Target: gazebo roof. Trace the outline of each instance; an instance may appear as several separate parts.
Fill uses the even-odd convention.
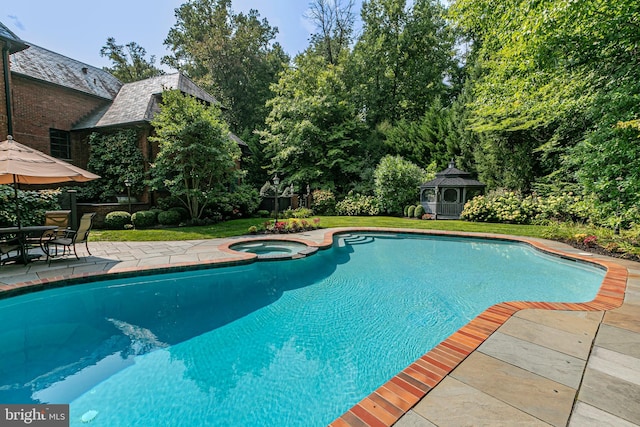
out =
[[[484,187],[486,185],[472,178],[470,173],[457,169],[453,160],[449,163],[448,168],[440,172],[436,173],[436,178],[421,185],[421,188],[450,187]]]

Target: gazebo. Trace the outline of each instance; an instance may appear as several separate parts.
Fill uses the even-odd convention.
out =
[[[420,201],[427,214],[431,214],[434,219],[459,219],[461,213],[466,202],[476,196],[484,192],[485,184],[471,178],[471,174],[467,172],[457,169],[453,160],[449,163],[448,168],[436,174],[436,178],[430,181],[426,182],[420,186]]]

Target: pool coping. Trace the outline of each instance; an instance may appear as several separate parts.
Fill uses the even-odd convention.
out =
[[[480,233],[370,227],[346,227],[325,229],[323,239],[317,242],[302,238],[298,235],[271,235],[261,240],[285,240],[301,243],[320,250],[331,248],[335,235],[353,232],[371,232],[478,238],[524,243],[546,253],[599,266],[607,271],[596,296],[592,301],[585,303],[554,303],[521,301],[505,302],[493,305],[386,382],[331,423],[331,427],[356,426],[391,426],[419,402],[500,327],[518,311],[528,309],[583,311],[605,311],[619,307],[623,304],[628,275],[627,268],[613,260],[596,258],[589,254],[573,254],[550,246],[540,239],[489,233]],[[229,258],[195,262],[185,262],[154,266],[121,268],[106,272],[100,271],[54,277],[9,285],[0,285],[0,299],[36,291],[118,277],[154,274],[244,264],[257,261],[257,254],[234,251],[229,246],[247,241],[255,241],[259,239],[247,237],[223,242],[217,249],[228,254]]]

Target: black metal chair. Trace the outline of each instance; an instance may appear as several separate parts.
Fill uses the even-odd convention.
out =
[[[67,249],[70,253],[71,248],[73,248],[73,252],[76,258],[79,259],[76,249],[76,244],[85,244],[87,252],[91,255],[88,245],[88,237],[93,225],[93,220],[96,214],[97,213],[88,213],[82,215],[79,225],[77,230],[65,230],[63,237],[56,237],[45,242],[46,248],[47,258],[49,261],[53,258],[58,257],[58,247],[63,246],[62,256],[66,255]],[[56,254],[52,254],[53,251]]]
[[[22,246],[19,239],[14,237],[14,238],[0,240],[0,265],[1,265],[8,261],[12,259],[10,255],[11,252],[15,251],[18,253],[22,250]],[[3,255],[7,255],[7,258],[3,259],[2,258]]]

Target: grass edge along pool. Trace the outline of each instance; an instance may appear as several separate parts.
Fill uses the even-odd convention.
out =
[[[165,341],[169,342],[169,346],[174,346],[174,342],[170,342],[172,340],[168,339],[167,340],[165,335],[171,335],[169,334],[162,335],[154,328],[148,328],[140,327],[139,322],[132,321],[131,319],[126,319],[125,318],[126,322],[121,319],[117,319],[116,318],[117,322],[113,321],[115,317],[111,316],[109,322],[114,326],[119,327],[122,332],[128,331],[129,335],[126,336],[130,338],[132,336],[135,338],[141,336],[146,339],[145,343],[154,345],[156,350],[158,350],[155,356],[162,355],[162,351],[166,348],[161,345],[165,343]],[[367,244],[365,242],[353,240],[351,244],[343,246],[340,250],[340,260],[349,260],[350,252],[353,248],[363,247]],[[295,356],[297,355],[295,348],[289,348],[284,345],[280,350],[292,350],[291,354],[287,353],[287,354]],[[381,256],[377,251],[373,251],[369,253],[370,258],[367,260],[369,261],[373,260],[376,256]],[[418,323],[422,322],[423,323],[427,321],[425,318],[413,317],[411,321]],[[351,283],[351,286],[362,286],[362,282],[361,284],[358,277],[354,282],[355,283]],[[297,289],[287,289],[286,292],[282,292],[282,295],[278,296],[281,298],[288,292],[291,293]],[[135,354],[135,348],[133,354],[134,360],[137,355],[142,359],[146,356],[143,354]],[[179,340],[175,340],[175,347],[181,346],[182,340],[178,339]],[[334,328],[339,329],[340,322],[338,322],[333,325]],[[401,366],[399,369],[393,368],[395,369],[392,374],[403,368]],[[371,304],[367,304],[368,309],[374,306]],[[279,266],[272,266],[271,269],[277,269]],[[343,303],[343,301],[336,300],[336,303]],[[351,337],[350,340],[352,341],[358,338]],[[344,306],[348,309],[352,308],[348,305]],[[128,287],[125,285],[120,285],[124,288]],[[249,297],[251,295],[242,295],[245,297]],[[140,345],[140,340],[138,340],[138,348]],[[390,339],[389,337],[388,340],[393,340],[393,335]],[[339,263],[337,263],[337,267],[341,267]],[[145,278],[149,281],[151,281],[151,278]],[[337,412],[334,416],[340,415]],[[330,287],[328,290],[329,291],[333,290]],[[349,408],[343,408],[343,411]],[[316,262],[320,263],[321,259]],[[297,263],[300,261],[296,261],[293,263]],[[337,235],[338,239],[341,236]],[[383,238],[383,235],[378,237]],[[424,353],[424,348],[421,352]],[[106,416],[106,415],[103,415],[103,419]],[[254,289],[249,291],[255,291]],[[349,313],[351,315],[355,313]],[[134,328],[138,326],[138,329]],[[353,400],[350,402],[354,403]],[[331,421],[330,419],[326,422]],[[366,237],[371,237],[370,235]],[[280,264],[279,262],[275,264]],[[192,348],[188,350],[193,350]],[[351,400],[353,397],[351,395]],[[107,412],[102,412],[104,414]],[[286,264],[282,264],[283,266]],[[155,334],[153,333],[155,330]],[[148,333],[151,332],[151,334]]]

